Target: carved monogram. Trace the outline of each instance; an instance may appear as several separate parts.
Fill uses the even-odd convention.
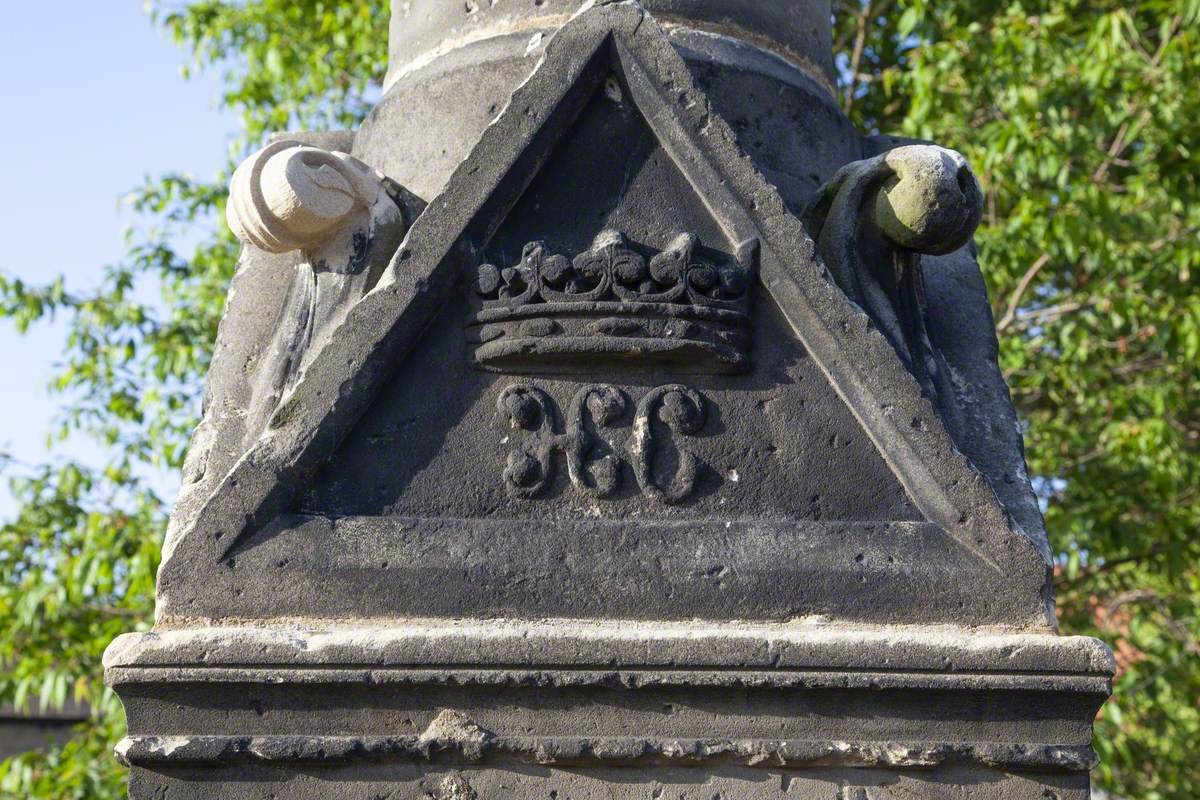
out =
[[[566,433],[556,433],[558,422],[554,403],[542,390],[526,385],[516,385],[508,388],[498,397],[497,410],[507,417],[513,427],[529,432],[519,448],[510,454],[504,473],[505,483],[512,495],[525,498],[536,496],[553,480],[553,453],[558,450],[565,456],[572,485],[593,497],[608,497],[618,488],[619,474],[615,459],[610,453],[588,463],[593,450],[600,441],[585,426],[585,411],[595,427],[605,427],[621,418],[627,408],[624,394],[610,386],[586,386],[577,393],[570,404]]]
[[[632,435],[628,440],[626,446],[636,478],[644,494],[667,503],[677,503],[687,498],[694,489],[697,474],[698,462],[694,455],[683,449],[679,448],[679,465],[677,475],[664,486],[655,481],[652,469],[653,458],[658,445],[652,431],[652,421],[656,413],[674,435],[697,434],[704,426],[706,415],[704,400],[698,392],[681,385],[669,385],[654,389],[639,402]]]
[[[632,432],[619,451],[598,431],[618,427],[630,405],[624,392],[610,385],[588,385],[579,390],[568,405],[566,429],[560,433],[559,413],[552,399],[542,390],[524,383],[507,387],[497,398],[497,410],[511,428],[526,432],[508,458],[503,477],[508,492],[515,497],[530,498],[540,495],[555,479],[555,454],[560,454],[566,463],[569,480],[575,489],[595,498],[609,498],[620,488],[622,451],[627,458],[642,494],[670,505],[683,502],[694,493],[700,461],[678,443],[679,438],[700,433],[706,421],[705,399],[699,392],[678,383],[654,388],[637,403]],[[654,467],[656,451],[670,443],[678,449],[678,463],[674,475],[661,481]],[[655,436],[654,419],[660,420],[670,433],[670,442]]]

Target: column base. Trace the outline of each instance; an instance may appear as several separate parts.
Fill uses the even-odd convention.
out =
[[[889,798],[1088,798],[1092,719],[1110,690],[1112,664],[1107,649],[1096,640],[1041,634],[984,633],[950,628],[847,628],[822,625],[480,620],[416,622],[317,631],[283,627],[233,627],[173,630],[123,636],[106,653],[107,678],[126,704],[130,731],[117,753],[132,769],[131,798],[146,798],[561,798],[803,798],[815,800],[885,800]]]

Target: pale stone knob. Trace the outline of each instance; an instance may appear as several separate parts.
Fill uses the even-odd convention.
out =
[[[911,145],[888,151],[884,160],[896,175],[884,183],[876,198],[874,218],[881,231],[893,242],[910,250],[937,255],[945,254],[958,249],[970,241],[981,219],[983,198],[979,185],[963,156],[955,151],[932,145]]]
[[[281,141],[270,144],[249,157],[234,173],[227,212],[228,224],[239,239],[269,252],[280,253],[316,247],[357,210],[370,209],[380,195],[382,177],[368,166],[344,153],[329,151],[291,141]]]

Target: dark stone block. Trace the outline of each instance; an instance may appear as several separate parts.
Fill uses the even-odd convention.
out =
[[[19,711],[11,707],[0,707],[0,760],[27,752],[61,744],[68,740],[76,727],[88,719],[88,710],[71,703],[60,711],[23,710]]]

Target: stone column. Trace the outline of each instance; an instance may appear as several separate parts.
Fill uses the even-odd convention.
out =
[[[107,676],[128,709],[129,733],[117,753],[130,766],[132,798],[685,798],[842,800],[1088,798],[1092,719],[1111,689],[1112,657],[1099,641],[1057,635],[1047,539],[1025,469],[1017,421],[995,360],[997,346],[984,284],[969,242],[981,215],[978,184],[961,155],[937,146],[858,134],[834,103],[828,4],[820,0],[647,0],[643,3],[560,0],[396,1],[386,94],[358,132],[283,134],[246,162],[233,181],[229,221],[244,243],[160,572],[156,629],[119,638],[106,653]]]

